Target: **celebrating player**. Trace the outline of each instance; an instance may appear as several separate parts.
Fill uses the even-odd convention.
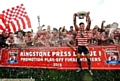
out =
[[[79,25],[79,28],[77,24],[76,25],[76,20],[77,14],[74,14],[73,22],[74,24],[75,29],[77,33],[76,40],[77,38],[78,50],[76,56],[77,54],[77,62],[79,66],[79,70],[78,68],[77,72],[81,72],[82,71],[81,60],[80,62],[80,57],[82,53],[83,52],[86,56],[88,63],[88,70],[91,75],[93,75],[92,71],[91,70],[91,66],[90,55],[89,51],[87,47],[88,43],[88,38],[89,38],[87,34],[87,31],[91,30],[90,29],[91,22],[89,14],[91,13],[89,11],[86,15],[86,19],[87,25],[85,30],[85,25],[82,21]]]

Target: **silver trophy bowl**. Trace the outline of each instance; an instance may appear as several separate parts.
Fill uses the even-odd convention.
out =
[[[85,15],[86,17],[87,12],[83,11],[79,11],[81,12],[77,12],[77,15],[79,19],[84,19]]]

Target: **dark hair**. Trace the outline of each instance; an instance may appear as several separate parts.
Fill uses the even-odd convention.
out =
[[[10,34],[15,34],[12,32],[10,32]]]
[[[53,28],[53,30],[58,32],[58,29],[57,28]]]
[[[85,23],[81,22],[80,21],[79,25],[83,25],[81,24],[85,25],[83,24]]]
[[[70,26],[70,28],[73,28],[73,26]]]
[[[62,27],[60,27],[59,30],[60,31]]]
[[[31,33],[31,31],[26,32],[29,33]]]

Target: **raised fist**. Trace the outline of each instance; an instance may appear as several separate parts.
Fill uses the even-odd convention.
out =
[[[102,21],[102,23],[105,23],[105,21]]]
[[[75,14],[72,16],[76,17],[77,15],[77,13],[73,13]]]
[[[42,27],[46,26],[44,25],[43,23]]]

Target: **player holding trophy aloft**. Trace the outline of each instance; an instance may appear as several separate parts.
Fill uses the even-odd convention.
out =
[[[81,72],[82,70],[82,68],[80,58],[81,54],[84,53],[87,59],[88,65],[88,70],[91,75],[93,75],[92,70],[91,72],[91,67],[90,54],[89,50],[87,46],[88,46],[88,40],[89,38],[87,34],[87,31],[91,30],[90,29],[91,22],[89,14],[91,13],[89,12],[77,12],[79,13],[75,13],[73,19],[74,26],[77,33],[76,40],[77,38],[77,45],[78,49],[77,47],[78,50],[76,55],[77,57],[77,62],[79,67],[77,71],[77,72]],[[79,23],[79,27],[76,22],[76,17],[79,17],[79,19],[84,19],[85,16],[86,18],[87,25],[85,29],[85,24],[82,22]]]

